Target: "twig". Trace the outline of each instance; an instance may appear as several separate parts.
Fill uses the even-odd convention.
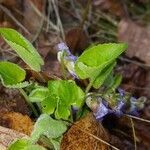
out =
[[[133,135],[134,142],[135,150],[137,150],[136,137],[134,125],[134,123],[131,117],[129,117],[131,123]]]
[[[35,6],[31,1],[29,1],[33,8],[37,14],[38,15],[44,19],[44,21],[46,21],[52,28],[53,29],[56,31],[60,31],[59,30],[55,24],[49,20],[47,20],[47,18],[42,14],[41,13]]]
[[[77,10],[75,5],[74,0],[70,0],[70,3],[72,7],[75,11],[76,16],[81,22],[82,20],[82,18]]]
[[[150,87],[138,87],[126,84],[122,84],[122,85],[127,87],[128,88],[132,88],[138,90],[150,90]]]
[[[32,43],[34,43],[38,37],[42,30],[42,28],[44,23],[44,19],[45,18],[41,17],[41,21],[40,25],[38,29],[31,42]],[[44,11],[45,9],[45,2],[44,4]],[[33,6],[33,5],[32,4],[32,6]],[[34,7],[35,7],[35,6],[34,5]],[[34,9],[34,8],[33,7],[33,9]]]
[[[63,27],[60,17],[58,7],[58,0],[51,0],[52,2],[55,13],[56,14],[57,24],[60,29],[61,35],[62,35],[62,39],[65,40],[65,36]]]
[[[2,9],[14,22],[28,34],[30,35],[29,31],[14,17],[11,13],[10,10],[9,10],[5,7],[0,4],[0,9]]]
[[[150,65],[148,64],[146,64],[135,61],[122,57],[119,57],[120,60],[132,63],[142,67],[145,67],[150,68]]]
[[[150,120],[145,119],[134,116],[126,114],[125,115],[131,118],[145,122],[150,123]]]
[[[48,13],[47,13],[47,20],[49,20],[50,17],[50,12],[51,12],[51,5],[50,5],[50,0],[48,0]],[[46,32],[48,32],[49,29],[49,24],[47,23],[47,25],[46,25]],[[48,22],[48,21],[47,22]]]

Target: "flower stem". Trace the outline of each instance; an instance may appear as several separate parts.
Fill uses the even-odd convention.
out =
[[[19,90],[20,92],[23,96],[25,100],[32,110],[35,116],[38,117],[39,116],[37,111],[34,106],[30,101],[26,93],[23,89],[20,88]]]
[[[87,94],[90,90],[92,86],[93,82],[91,80],[86,88],[85,93]]]

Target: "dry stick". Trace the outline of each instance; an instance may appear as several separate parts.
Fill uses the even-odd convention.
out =
[[[137,150],[136,137],[134,125],[134,123],[132,119],[132,118],[129,117],[131,123],[133,135],[134,142],[135,150]]]
[[[134,119],[142,121],[148,123],[150,123],[150,120],[145,119],[134,116],[126,114],[125,115],[127,116]]]
[[[36,33],[31,42],[32,43],[34,43],[38,37],[42,30],[42,29],[44,22],[44,18],[42,16],[41,19],[40,25]],[[30,5],[32,6],[34,11],[35,11],[35,7],[37,9],[35,5],[33,4],[34,5]],[[44,4],[44,11],[45,9],[45,2]],[[44,13],[44,12],[43,11],[43,13]]]
[[[55,24],[49,20],[47,20],[47,18],[42,14],[41,13],[35,6],[31,1],[29,1],[33,8],[37,14],[38,15],[44,19],[44,21],[46,21],[52,28],[53,29],[57,31],[59,31],[59,30]]]
[[[119,57],[120,60],[132,63],[142,67],[150,68],[150,64],[146,64],[135,61],[122,57]]]
[[[60,29],[60,31],[62,35],[62,39],[65,40],[65,36],[63,27],[60,17],[58,7],[58,0],[52,0],[53,7],[56,15],[57,20],[57,24]],[[56,5],[56,3],[57,3],[57,4]]]
[[[77,31],[77,35],[75,36],[77,36],[75,40],[75,42],[74,42],[72,47],[74,48],[72,49],[75,49],[80,38],[81,34],[81,29],[83,29],[83,27],[87,18],[90,6],[91,2],[91,0],[88,0],[86,7],[84,11],[81,24],[79,26],[79,31]]]
[[[10,10],[9,10],[5,7],[0,4],[0,10],[1,8],[3,12],[4,11],[14,22],[28,34],[30,35],[29,31],[14,17],[11,13]]]
[[[138,90],[150,90],[150,87],[139,87],[126,84],[121,84],[124,85],[126,86],[124,87],[131,88]]]
[[[49,20],[50,16],[51,9],[52,9],[50,5],[51,1],[49,0],[48,1],[48,9],[47,16],[47,20]],[[47,22],[46,28],[46,32],[48,32],[49,28],[49,24]]]
[[[40,34],[41,33],[44,22],[44,19],[42,17],[40,25],[38,29],[31,42],[32,43],[34,43],[36,41]]]
[[[79,130],[85,133],[99,141],[107,145],[116,150],[120,150],[119,149],[107,142],[92,134],[82,129],[79,129],[81,128],[76,126]]]
[[[82,19],[79,13],[76,8],[74,1],[75,0],[70,0],[70,3],[72,7],[75,11],[75,14],[78,20],[79,19],[81,22],[82,20]]]

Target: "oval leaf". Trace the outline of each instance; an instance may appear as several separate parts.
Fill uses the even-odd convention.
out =
[[[30,42],[26,39],[19,33],[13,29],[7,28],[0,28],[0,33],[1,35],[4,39],[10,46],[14,50],[15,50],[18,55],[19,55],[21,59],[22,58],[25,63],[30,66],[30,68],[36,71],[40,71],[41,69],[41,65],[45,64],[44,63],[40,55],[39,54]]]
[[[3,85],[6,86],[12,86],[16,85],[21,82],[24,81],[26,74],[25,70],[20,67],[17,65],[13,63],[9,62],[0,62],[0,78],[1,80]]]

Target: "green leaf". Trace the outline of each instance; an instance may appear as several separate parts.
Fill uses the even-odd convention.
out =
[[[32,150],[30,149],[35,150],[47,150],[45,148],[37,144],[35,146],[33,143],[33,145],[29,142],[29,138],[28,140],[26,139],[20,139],[14,142],[9,146],[8,150]]]
[[[93,83],[93,87],[97,89],[102,85],[108,76],[109,76],[113,69],[116,64],[116,62],[114,62],[112,63],[102,70],[100,74],[95,80]]]
[[[40,71],[41,69],[41,65],[45,64],[44,63],[40,55],[39,54],[30,42],[26,39],[19,33],[13,29],[7,28],[0,28],[0,33],[1,35],[4,39],[10,46],[14,50],[15,50],[18,55],[22,58],[24,62],[30,66],[31,68],[32,69],[36,71]]]
[[[58,119],[62,118],[67,120],[69,118],[71,111],[71,106],[74,106],[79,108],[82,104],[84,99],[85,94],[84,93],[81,89],[81,88],[77,86],[75,82],[70,80],[69,81],[65,80],[57,80],[55,81],[49,81],[48,84],[48,88],[42,87],[37,88],[33,90],[29,96],[29,100],[32,102],[36,102],[40,103],[42,108],[42,112],[48,114],[53,114],[55,111],[55,117]]]
[[[21,87],[19,88],[24,87],[28,85],[27,82],[20,83],[25,80],[26,73],[24,69],[23,69],[17,65],[13,63],[9,62],[0,62],[0,78],[3,85],[7,87],[15,87],[13,88]]]
[[[26,139],[20,139],[14,142],[9,146],[8,150],[23,150],[28,144],[28,140]]]
[[[42,112],[45,113],[50,114],[54,113],[54,111],[57,105],[57,98],[55,96],[51,95],[49,89],[44,87],[39,87],[35,89],[30,93],[29,98],[29,100],[32,102],[40,102],[42,107]]]
[[[107,85],[107,89],[106,93],[110,93],[116,89],[116,87],[117,89],[120,84],[122,80],[122,76],[118,74],[116,75],[113,77],[112,76],[112,81],[108,86],[108,84],[107,82],[108,87]],[[106,81],[108,82],[110,81]]]
[[[23,150],[47,150],[45,148],[37,144],[35,145],[30,145],[26,146]],[[17,150],[18,150],[18,149],[17,148]]]
[[[15,88],[19,89],[20,88],[24,88],[29,86],[33,83],[27,81],[23,81],[25,82],[18,83],[14,85],[5,85],[5,87],[10,88]]]
[[[127,47],[127,45],[122,43],[118,44],[114,43],[109,43],[111,44],[100,44],[96,46],[89,48],[78,58],[75,64],[75,71],[78,77],[82,79],[90,78],[89,79],[92,84],[93,82],[94,87],[97,88],[102,84],[104,80],[100,78],[105,76],[100,74],[106,71],[105,68],[109,68],[109,67],[115,60]],[[110,72],[110,69],[111,71],[113,65],[112,65],[106,72]],[[106,74],[108,75],[110,73]],[[100,81],[101,79],[101,83]]]
[[[68,80],[57,80],[55,81],[49,81],[48,83],[48,87],[50,91],[51,95],[57,99],[57,105],[55,113],[55,117],[59,119],[62,118],[67,120],[70,115],[71,106],[81,107],[82,104],[84,100],[85,95],[81,88],[77,86],[75,82],[71,80],[67,81]]]
[[[30,93],[29,98],[29,100],[32,102],[41,102],[45,100],[45,98],[46,100],[48,96],[49,98],[49,89],[44,87],[40,87],[35,89]]]
[[[56,106],[57,108],[58,98],[56,96],[52,95],[49,94],[47,98],[43,101],[41,102],[42,110],[43,113],[52,114],[54,113]]]
[[[46,114],[42,114],[38,119],[35,124],[34,127],[34,129],[31,135],[31,138],[33,143],[37,142],[40,137],[41,136],[43,135],[50,139],[54,139],[59,137],[62,136],[63,133],[67,130],[67,126],[66,125],[63,121],[59,120],[55,120],[50,117],[50,116]]]
[[[60,150],[61,141],[62,137],[55,139],[50,139],[50,140],[53,145],[55,150]]]

